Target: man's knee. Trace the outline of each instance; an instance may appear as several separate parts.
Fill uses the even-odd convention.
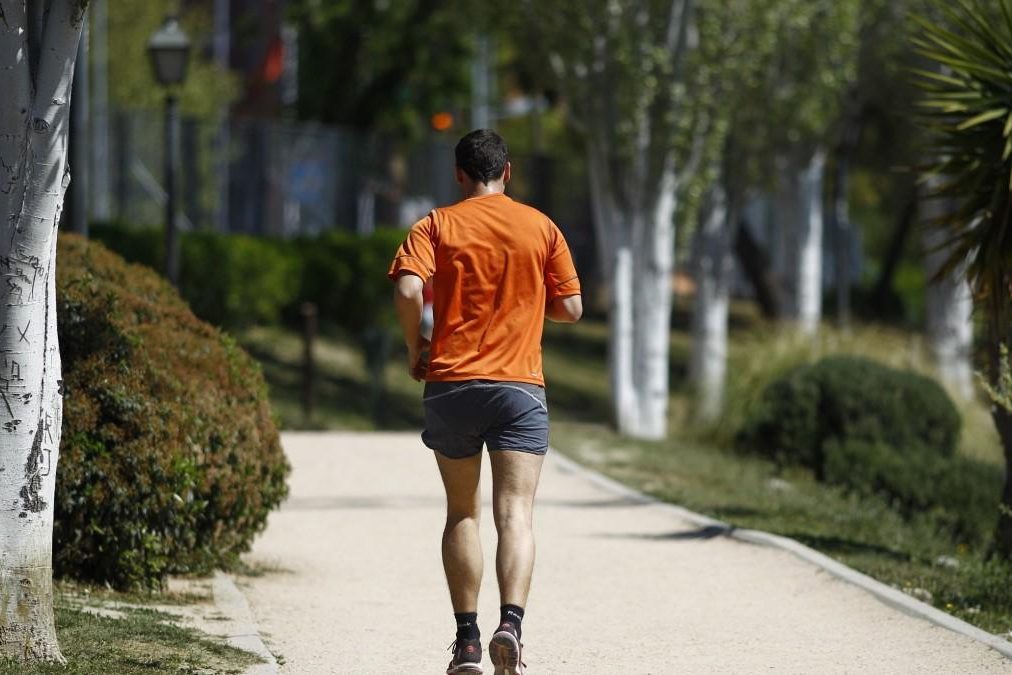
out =
[[[480,502],[476,499],[471,500],[448,501],[446,513],[446,524],[448,528],[462,523],[469,520],[478,521],[480,517]]]
[[[529,499],[522,498],[500,500],[494,513],[496,529],[500,531],[514,529],[530,529],[532,524],[532,505]]]

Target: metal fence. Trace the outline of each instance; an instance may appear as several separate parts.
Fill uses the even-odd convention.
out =
[[[293,121],[234,119],[219,123],[184,118],[181,131],[181,174],[179,178],[181,221],[183,228],[286,237],[315,234],[335,227],[367,233],[379,225],[408,226],[435,206],[455,202],[459,197],[452,173],[454,139],[440,135],[406,149],[398,141],[342,128]],[[137,224],[161,224],[166,196],[162,185],[163,121],[160,113],[120,109],[110,117],[109,218]],[[547,212],[565,231],[576,256],[589,259],[593,247],[587,189],[582,163],[553,156],[513,156],[514,178],[509,190],[515,197]]]

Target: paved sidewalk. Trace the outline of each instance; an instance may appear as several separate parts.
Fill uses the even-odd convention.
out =
[[[675,673],[1012,673],[1012,662],[979,643],[889,608],[864,591],[840,581],[785,552],[711,537],[662,508],[625,501],[548,461],[544,473],[534,522],[540,550],[525,625],[525,655],[530,675],[667,675]],[[414,434],[285,434],[283,441],[294,467],[289,501],[271,519],[246,560],[277,570],[239,581],[268,646],[280,656],[282,673],[439,675],[444,672],[454,628],[438,552],[444,510],[439,479],[431,454]],[[486,640],[499,618],[494,573],[494,531],[489,510],[482,524],[486,563],[479,618]]]

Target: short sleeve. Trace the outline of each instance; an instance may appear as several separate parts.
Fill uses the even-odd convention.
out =
[[[562,233],[555,224],[550,222],[549,252],[546,259],[544,279],[547,292],[547,300],[550,302],[556,298],[577,295],[581,293],[580,283],[569,248]]]
[[[412,226],[405,240],[398,249],[388,271],[388,276],[391,280],[395,280],[403,273],[412,273],[427,281],[435,272],[435,251],[437,238],[435,210],[427,216]]]

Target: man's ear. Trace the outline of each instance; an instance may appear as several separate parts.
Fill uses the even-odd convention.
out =
[[[464,185],[465,178],[466,174],[461,168],[455,166],[455,178],[456,182],[460,185]]]
[[[504,184],[509,182],[511,177],[511,165],[509,161],[507,161],[504,168],[503,177],[503,182]]]

